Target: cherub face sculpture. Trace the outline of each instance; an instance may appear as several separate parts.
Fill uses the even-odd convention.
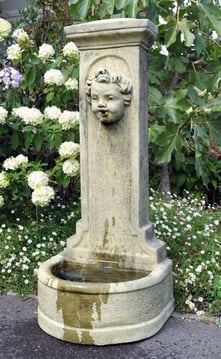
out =
[[[88,101],[92,106],[92,112],[95,114],[96,118],[104,124],[111,124],[119,121],[123,117],[124,113],[125,105],[130,105],[131,95],[131,85],[128,79],[124,78],[120,75],[111,74],[107,69],[102,69],[93,76],[89,77],[86,84],[86,92]]]

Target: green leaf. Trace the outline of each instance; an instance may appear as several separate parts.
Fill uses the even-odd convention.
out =
[[[205,186],[209,183],[209,178],[206,170],[204,161],[202,157],[197,155],[196,157],[195,155],[195,169],[198,177],[201,177]]]
[[[130,1],[127,11],[127,15],[131,18],[136,18],[137,12],[137,10],[138,0],[133,0],[135,1]]]
[[[79,17],[81,20],[85,20],[88,14],[89,9],[91,5],[91,1],[89,0],[83,0],[81,1],[80,1],[78,6],[77,7],[77,13]]]
[[[13,133],[11,139],[12,149],[14,150],[18,148],[19,142],[19,138],[17,132],[13,131]]]
[[[115,2],[115,6],[117,10],[120,10],[125,8],[129,4],[130,0],[116,0]]]
[[[51,102],[54,98],[54,93],[50,92],[46,97],[46,101],[47,103]]]
[[[165,40],[167,48],[168,48],[173,44],[176,42],[176,38],[178,31],[178,29],[177,24],[175,20],[171,20],[167,25],[166,33],[165,36]]]
[[[69,5],[76,4],[80,1],[78,0],[70,0],[68,1]]]
[[[177,137],[177,133],[172,133],[169,131],[165,131],[165,133],[160,136],[159,137],[157,142],[161,145],[161,147],[157,154],[156,153],[155,162],[158,164],[164,163],[168,163],[171,161],[171,157],[172,153],[176,148]]]
[[[184,37],[184,42],[187,47],[189,47],[193,45],[195,38],[195,36],[190,30],[195,27],[195,25],[194,23],[190,21],[185,18],[178,22],[179,30],[180,30]]]
[[[213,4],[205,5],[207,4],[202,4],[202,2],[199,2],[199,5],[198,5],[205,14],[209,20],[213,27],[220,36],[221,36],[221,10],[219,6]]]
[[[148,92],[149,99],[150,105],[151,103],[150,108],[152,104],[162,105],[163,103],[163,97],[161,93],[156,87],[150,86],[149,89],[149,94]]]
[[[220,146],[221,142],[221,118],[219,117],[217,118],[210,118],[207,123],[209,128],[210,135]]]
[[[36,78],[36,73],[35,69],[31,69],[26,75],[26,81],[28,85],[30,85],[34,83]]]
[[[166,130],[166,126],[155,125],[155,124],[151,126],[148,130],[148,137],[149,143],[156,143],[157,141],[158,136],[162,134]]]

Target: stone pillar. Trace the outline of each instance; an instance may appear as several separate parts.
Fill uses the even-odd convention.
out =
[[[80,118],[81,146],[81,193],[82,217],[77,226],[76,235],[68,239],[67,247],[64,251],[41,264],[38,273],[38,321],[41,328],[49,334],[63,340],[75,343],[102,345],[130,342],[150,337],[160,330],[174,309],[172,286],[172,261],[166,258],[165,244],[155,238],[152,224],[149,222],[148,205],[147,97],[147,50],[154,40],[156,35],[155,27],[148,20],[124,19],[115,19],[82,24],[65,28],[67,36],[78,45],[80,52]]]
[[[67,255],[79,261],[86,262],[110,261],[121,266],[143,269],[161,261],[165,258],[165,245],[155,239],[152,225],[149,221],[148,206],[148,160],[147,137],[147,51],[155,39],[157,33],[156,28],[149,20],[126,19],[112,19],[70,26],[65,28],[66,36],[75,42],[80,52],[80,133],[81,155],[81,194],[82,220],[78,223],[76,235],[69,239],[67,247]],[[109,88],[118,90],[119,85],[121,94],[114,95],[115,99],[107,100],[113,104],[118,102],[119,115],[114,118],[108,117],[108,111],[104,110],[96,97],[101,88],[104,93]],[[96,106],[100,107],[100,111],[96,112]]]

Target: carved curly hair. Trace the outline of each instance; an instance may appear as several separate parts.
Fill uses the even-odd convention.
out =
[[[96,72],[95,75],[92,75],[88,77],[86,83],[85,88],[87,99],[87,100],[91,105],[91,87],[94,81],[100,83],[114,83],[118,85],[120,89],[120,91],[123,96],[125,105],[130,105],[131,99],[132,90],[132,86],[130,80],[127,78],[119,74],[111,73],[108,69],[104,68]]]

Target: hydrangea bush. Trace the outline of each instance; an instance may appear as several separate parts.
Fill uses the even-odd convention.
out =
[[[4,42],[8,47],[0,46],[2,62],[0,66],[0,139],[1,143],[0,150],[0,207],[4,204],[5,200],[17,200],[31,199],[36,206],[46,206],[54,197],[56,192],[66,187],[70,192],[78,182],[79,174],[79,136],[78,131],[79,123],[78,100],[78,50],[73,41],[59,47],[59,41],[55,48],[47,42],[37,46],[33,37],[22,28],[12,28],[11,24],[4,19],[0,19],[0,42]],[[47,183],[42,179],[47,177]],[[33,187],[33,183],[39,184]]]

